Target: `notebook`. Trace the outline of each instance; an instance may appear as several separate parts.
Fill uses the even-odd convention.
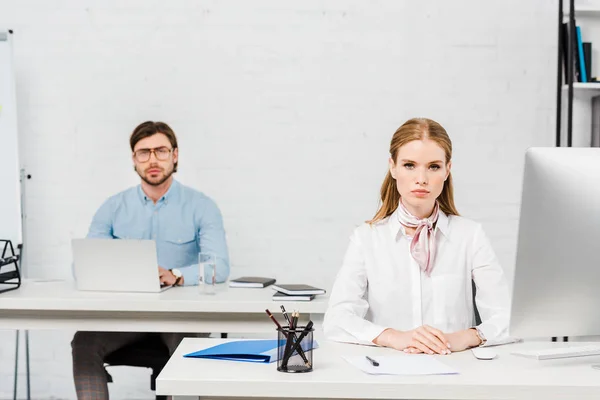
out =
[[[275,292],[272,297],[272,300],[277,301],[310,301],[314,299],[316,295],[290,295],[280,292]]]
[[[323,289],[314,287],[314,286],[303,284],[278,284],[272,286],[273,289],[286,294],[291,295],[312,295],[325,294],[326,291]]]
[[[278,340],[274,339],[272,340],[242,340],[227,342],[206,349],[183,355],[187,358],[200,358],[247,362],[268,363],[277,361],[277,352]],[[305,346],[303,341],[302,346],[303,350],[308,352],[308,346]],[[313,349],[317,348],[317,342],[313,340]],[[285,346],[285,341],[281,341],[282,346]]]
[[[277,281],[273,278],[257,277],[248,277],[244,276],[244,277],[237,278],[229,281],[229,287],[234,287],[257,288],[263,288],[273,284]]]

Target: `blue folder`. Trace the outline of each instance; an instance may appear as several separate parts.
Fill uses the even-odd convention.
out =
[[[227,360],[234,361],[255,362],[270,363],[277,360],[277,352],[278,340],[241,340],[223,343],[212,347],[184,355],[184,357],[193,358],[201,358]],[[304,351],[308,350],[303,342],[302,347]],[[313,348],[317,347],[316,341],[313,341]],[[282,342],[283,346],[285,346],[285,342]]]

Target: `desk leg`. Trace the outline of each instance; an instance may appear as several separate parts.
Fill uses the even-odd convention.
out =
[[[27,400],[31,400],[30,381],[30,376],[29,339],[28,330],[25,330],[25,354],[26,372],[27,394]],[[19,347],[20,331],[16,329],[16,339],[15,356],[14,379],[13,396],[13,400],[17,400],[18,380],[18,369],[19,351]]]
[[[25,352],[26,360],[25,358],[26,366],[26,372],[27,392],[27,400],[31,400],[30,381],[30,367],[29,346],[29,331],[25,329]]]
[[[14,378],[13,399],[14,400],[18,399],[17,398],[17,394],[18,374],[18,369],[19,347],[19,339],[20,331],[16,329],[16,338],[15,357]]]

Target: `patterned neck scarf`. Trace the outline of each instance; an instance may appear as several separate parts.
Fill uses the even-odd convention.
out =
[[[436,201],[433,212],[429,218],[420,219],[411,214],[400,201],[397,214],[399,222],[406,227],[416,228],[410,247],[410,251],[412,256],[423,271],[429,276],[433,265],[435,254],[435,247],[434,226],[438,219],[439,215],[439,203]]]

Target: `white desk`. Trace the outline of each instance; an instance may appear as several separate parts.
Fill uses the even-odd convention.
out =
[[[223,284],[218,287],[216,295],[200,295],[197,287],[176,287],[157,294],[139,293],[90,292],[77,291],[72,281],[52,282],[25,281],[19,289],[0,294],[0,328],[5,329],[67,329],[85,331],[134,331],[157,332],[186,332],[273,333],[275,326],[264,312],[268,307],[275,315],[279,310],[279,305],[284,304],[287,310],[299,310],[303,320],[321,321],[326,309],[328,300],[326,296],[318,296],[311,302],[275,302],[271,298],[274,291],[270,288],[259,289],[241,288],[230,288]]]
[[[490,361],[476,360],[469,351],[438,357],[441,361],[458,369],[461,374],[442,376],[382,376],[368,375],[347,363],[339,356],[355,354],[375,356],[394,353],[394,350],[328,342],[319,339],[320,348],[314,350],[313,359],[314,371],[295,375],[276,371],[276,363],[266,364],[183,358],[183,354],[211,346],[226,341],[221,339],[204,339],[188,338],[183,341],[157,379],[157,395],[254,398],[391,399],[518,399],[529,400],[600,399],[600,370],[593,369],[590,365],[600,363],[600,356],[558,360],[539,361],[510,355],[511,351],[517,348],[540,348],[569,345],[569,343],[529,342],[496,347],[497,358]],[[583,345],[580,341],[571,345]]]

